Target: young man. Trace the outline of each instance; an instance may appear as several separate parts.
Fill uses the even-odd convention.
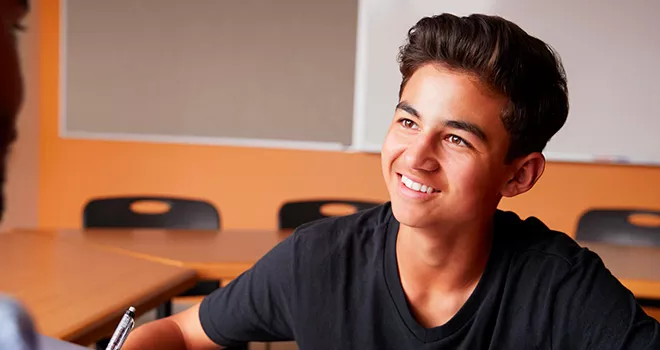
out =
[[[11,144],[16,139],[16,119],[23,97],[22,80],[19,64],[17,48],[17,32],[21,27],[20,23],[29,8],[26,0],[0,0],[0,62],[0,214],[0,219],[4,211],[4,184],[7,158]],[[0,292],[0,349],[29,350],[38,349],[38,339],[31,318],[18,302],[4,296]]]
[[[375,209],[304,225],[244,274],[188,311],[138,328],[129,338],[124,349],[211,349],[254,341],[296,340],[300,349],[660,349],[660,325],[642,311],[631,293],[614,278],[595,254],[580,247],[565,234],[550,230],[534,217],[523,221],[514,214],[496,210],[500,199],[529,191],[544,172],[545,160],[541,152],[550,138],[563,126],[568,114],[567,86],[561,62],[546,45],[507,20],[481,14],[461,18],[445,14],[420,20],[408,33],[408,43],[400,50],[400,69],[403,77],[396,112],[382,149],[382,171],[392,201]]]

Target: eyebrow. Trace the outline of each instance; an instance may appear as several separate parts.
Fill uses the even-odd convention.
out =
[[[419,119],[422,119],[421,115],[417,112],[417,110],[405,101],[402,101],[397,104],[396,109],[399,109]]]
[[[448,120],[444,122],[444,125],[451,128],[456,129],[462,130],[470,133],[474,135],[484,142],[487,142],[487,137],[484,131],[476,124],[464,121],[454,120]],[[423,119],[418,111],[412,106],[405,101],[402,101],[397,104],[396,109],[399,109],[421,120]]]
[[[449,120],[444,123],[444,125],[456,129],[462,130],[473,134],[483,141],[483,142],[487,142],[487,136],[480,127],[475,124],[469,122],[454,120]]]

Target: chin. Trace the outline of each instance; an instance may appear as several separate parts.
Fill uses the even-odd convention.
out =
[[[434,226],[438,220],[428,210],[424,210],[424,208],[417,208],[409,203],[401,202],[403,201],[394,199],[391,201],[392,205],[392,211],[394,216],[399,223],[408,227],[420,228]]]

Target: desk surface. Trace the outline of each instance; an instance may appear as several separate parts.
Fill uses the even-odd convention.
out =
[[[79,242],[84,242],[113,252],[125,254],[165,264],[190,268],[196,270],[200,278],[221,279],[233,279],[249,268],[279,242],[291,234],[291,230],[280,231],[274,230],[229,230],[217,231],[173,230],[157,230],[145,229],[137,230],[115,229],[102,229],[70,230],[24,230],[20,232],[44,234],[53,237]]]
[[[193,270],[174,267],[111,252],[89,245],[42,235],[13,232],[0,235],[0,246],[3,250],[0,259],[0,291],[12,295],[23,303],[33,318],[40,333],[46,336],[81,344],[88,344],[113,331],[124,311],[131,305],[135,306],[139,313],[145,312],[194,285],[197,276]]]
[[[99,229],[92,230],[41,230],[25,231],[59,237],[69,240],[87,242],[116,252],[177,266],[185,266],[196,270],[202,278],[232,279],[249,268],[280,241],[290,235],[292,231],[262,230],[187,231]],[[654,268],[660,265],[660,248],[632,247],[625,247],[600,243],[580,241],[579,243],[597,253],[603,260],[608,269],[639,297],[660,298],[660,269]]]

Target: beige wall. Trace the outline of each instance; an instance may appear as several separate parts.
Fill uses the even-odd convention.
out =
[[[2,231],[16,227],[37,226],[38,188],[38,165],[39,131],[38,127],[39,63],[39,34],[38,1],[32,1],[30,13],[24,22],[28,31],[19,35],[19,52],[21,56],[25,87],[25,98],[23,107],[18,120],[18,140],[13,146],[8,165],[8,176],[5,191],[6,191],[7,211],[0,227]]]

